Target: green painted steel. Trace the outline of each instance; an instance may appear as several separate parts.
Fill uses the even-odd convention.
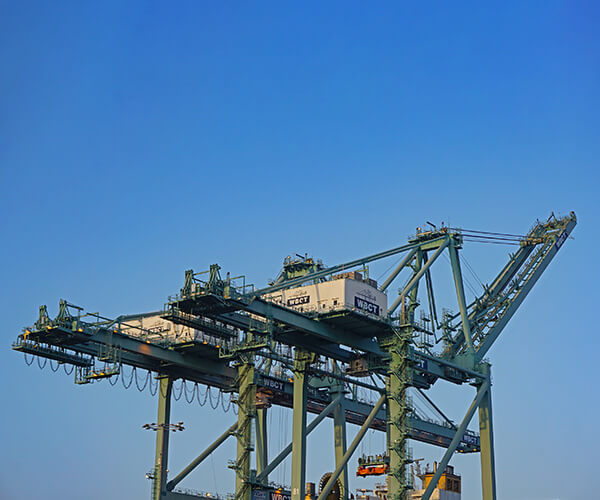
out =
[[[388,477],[389,492],[388,497],[394,500],[405,500],[408,492],[412,486],[409,481],[407,468],[411,461],[408,446],[408,440],[410,436],[410,420],[411,408],[408,398],[408,390],[412,382],[412,371],[410,359],[410,345],[412,332],[408,327],[398,330],[382,344],[388,349],[390,359],[387,380],[387,395],[389,408],[388,435],[387,439],[388,447],[387,453],[390,458],[390,469]]]
[[[329,268],[307,256],[287,259],[274,285],[257,291],[243,276],[222,278],[217,263],[204,273],[185,272],[184,286],[176,296],[170,297],[161,318],[194,330],[199,336],[182,343],[132,323],[157,314],[128,315],[112,319],[89,313],[61,299],[57,316],[52,320],[45,305],[40,307],[36,323],[18,336],[13,349],[75,366],[76,381],[90,383],[95,378],[118,376],[124,364],[159,374],[158,425],[152,495],[154,500],[186,496],[170,491],[235,431],[238,452],[234,463],[236,500],[252,500],[252,487],[267,487],[269,474],[292,452],[291,500],[304,500],[307,452],[306,437],[325,417],[333,420],[335,472],[318,498],[322,499],[338,478],[348,496],[348,460],[368,428],[385,431],[387,451],[390,458],[389,500],[405,500],[412,483],[406,471],[411,461],[409,439],[447,448],[439,468],[422,499],[427,500],[454,452],[481,451],[483,500],[496,499],[490,372],[490,365],[481,361],[573,230],[578,219],[572,214],[539,222],[523,237],[447,228],[418,231],[408,244]],[[238,421],[172,480],[167,483],[168,435],[172,386],[175,379],[187,380],[237,394]],[[332,315],[296,310],[273,303],[260,295],[329,279],[335,274],[361,266],[368,277],[366,264],[402,253],[401,260],[378,289],[387,292],[400,276],[406,281],[384,317],[369,317],[356,310],[335,311]],[[460,251],[465,242],[475,239],[509,240],[520,246],[490,285],[483,285],[483,293],[467,305]],[[419,417],[409,397],[409,390],[427,391],[439,380],[478,386],[477,396],[458,427],[430,400],[443,421],[435,422]],[[267,410],[271,404],[293,409],[293,441],[269,464],[267,452]],[[434,292],[433,265],[447,251],[459,312],[439,314]],[[358,386],[384,395],[375,406],[356,400]],[[362,425],[359,433],[347,449],[346,424]],[[479,412],[479,436],[466,429],[477,408]],[[294,378],[273,376],[271,367],[279,362]],[[320,415],[307,426],[307,412]],[[252,426],[256,425],[256,450],[252,442]],[[370,376],[373,382],[357,380],[354,376]],[[253,452],[256,459],[256,470],[251,470]],[[384,388],[374,377],[385,380]],[[257,387],[260,391],[257,409]]]
[[[486,395],[490,386],[490,381],[487,379],[479,385],[477,394],[470,406],[461,423],[457,429],[454,437],[451,443],[448,447],[438,466],[437,470],[432,478],[421,499],[422,500],[430,500],[432,494],[442,474],[445,470],[453,454],[456,450],[459,442],[472,418],[475,412],[478,408]]]
[[[344,397],[339,397],[339,404],[335,407],[333,416],[334,430],[334,448],[335,464],[337,468],[343,464],[343,458],[346,453],[347,449],[346,422],[346,413],[344,403]],[[342,489],[342,498],[345,499],[349,498],[349,493],[348,470],[347,464],[344,464],[340,477],[340,481]],[[339,385],[332,387],[331,391],[334,395],[343,392],[344,388]]]
[[[349,459],[355,451],[369,428],[370,424],[386,401],[386,396],[382,395],[363,424],[338,465],[321,492],[319,494],[317,500],[324,500],[329,494],[335,483],[342,473],[343,470],[346,466]]]
[[[479,406],[479,426],[481,449],[480,455],[481,465],[482,500],[496,500],[495,458],[494,449],[493,424],[492,411],[491,388],[491,382]],[[491,381],[490,366],[489,364],[483,364],[483,370],[490,381]]]
[[[229,428],[203,452],[195,459],[174,478],[168,482],[166,487],[168,491],[172,491],[175,487],[220,446],[224,441],[235,433],[238,423],[236,422]]]
[[[168,454],[169,448],[170,416],[172,388],[172,379],[168,377],[161,377],[159,380],[158,395],[158,408],[156,438],[156,450],[153,483],[153,500],[160,500],[166,495],[167,489]]]
[[[237,458],[233,467],[236,478],[235,500],[251,500],[250,472],[251,470],[251,452],[253,451],[252,436],[252,430],[253,420],[256,414],[255,404],[256,400],[255,371],[253,363],[248,362],[238,364],[238,383],[239,391],[237,403],[238,407],[238,418],[236,435],[237,439]]]
[[[257,409],[256,426],[256,471],[259,476],[264,471],[268,463],[268,444],[267,421],[267,416],[268,408]],[[264,475],[265,482],[268,482],[268,475]]]
[[[304,500],[305,496],[306,468],[306,434],[307,380],[307,371],[311,363],[314,359],[314,354],[301,350],[296,350],[295,354],[294,373],[294,384],[292,430],[292,464],[291,487],[291,500]]]
[[[279,454],[258,476],[257,474],[256,482],[260,484],[266,482],[268,475],[292,452],[293,442],[285,448]],[[328,406],[314,419],[310,423],[306,428],[306,436],[308,436],[318,425],[325,418],[329,416],[338,405],[342,395],[340,394],[328,404]]]

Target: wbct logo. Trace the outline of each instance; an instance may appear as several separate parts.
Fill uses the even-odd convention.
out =
[[[368,312],[372,314],[379,315],[380,313],[380,309],[378,305],[355,296],[355,307],[364,311]]]
[[[307,304],[310,302],[310,296],[306,295],[307,296],[303,296],[295,297],[287,299],[287,306],[297,306]]]

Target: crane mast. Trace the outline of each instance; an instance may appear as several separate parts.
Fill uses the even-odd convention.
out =
[[[221,267],[214,263],[205,273],[185,272],[183,287],[159,311],[108,318],[61,300],[57,316],[51,320],[46,306],[40,306],[38,320],[19,335],[12,349],[72,367],[78,385],[123,376],[124,366],[156,375],[158,410],[156,454],[151,475],[153,500],[196,498],[177,489],[179,484],[228,438],[237,440],[236,458],[229,464],[235,474],[235,499],[255,500],[278,491],[268,477],[291,453],[291,500],[305,500],[307,435],[326,418],[333,422],[335,470],[323,478],[317,500],[325,500],[332,491],[343,500],[349,499],[348,463],[369,428],[386,433],[387,446],[381,464],[368,470],[388,474],[390,500],[406,500],[414,486],[410,440],[445,448],[444,454],[421,498],[428,500],[454,453],[481,453],[482,499],[496,499],[491,396],[491,365],[483,359],[575,227],[577,220],[573,214],[536,223],[525,236],[443,227],[419,228],[408,244],[331,267],[306,255],[288,256],[278,276],[268,287],[257,289],[242,276],[221,275]],[[216,389],[222,394],[236,394],[237,420],[179,474],[169,477],[168,462],[171,397],[177,381],[183,391],[187,383]],[[466,299],[460,252],[466,242],[510,243],[519,247],[495,279],[469,304]],[[476,387],[475,396],[460,422],[451,421],[425,393],[439,381]],[[292,442],[269,461],[267,413],[273,405],[292,409]],[[439,314],[433,276],[442,254],[448,255],[459,312]],[[400,259],[380,285],[369,277],[368,264],[392,258]],[[434,417],[425,416],[410,396],[420,393]],[[361,426],[351,444],[346,441],[346,424]],[[479,415],[479,433],[467,428],[476,411]],[[368,391],[373,397],[370,403],[358,398],[358,389]],[[307,413],[318,415],[307,424]],[[256,469],[252,469],[252,454],[256,455]],[[395,286],[399,294],[391,298]]]

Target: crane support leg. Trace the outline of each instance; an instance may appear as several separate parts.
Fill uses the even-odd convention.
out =
[[[297,349],[295,353],[293,409],[292,453],[291,500],[304,500],[305,494],[306,450],[306,434],[307,386],[306,372],[310,364],[312,357],[311,353]]]
[[[445,470],[453,454],[456,450],[475,412],[480,405],[489,389],[490,385],[489,379],[485,379],[481,384],[478,389],[477,395],[471,404],[466,414],[458,428],[435,473],[424,493],[421,500],[430,500],[433,490],[435,489],[442,474]]]
[[[382,341],[381,346],[389,353],[390,359],[388,370],[386,386],[387,406],[387,426],[386,439],[388,455],[390,459],[390,468],[388,476],[389,492],[388,499],[393,500],[405,500],[407,493],[411,486],[407,473],[407,467],[411,460],[408,447],[408,440],[410,436],[410,417],[411,407],[407,397],[408,389],[413,382],[410,355],[410,345],[413,332],[409,326],[394,330],[394,334]]]
[[[160,500],[166,496],[167,488],[168,449],[169,443],[169,432],[172,386],[173,380],[165,376],[159,378],[158,403],[157,430],[155,464],[153,484],[153,500]]]
[[[243,363],[238,366],[238,419],[236,437],[237,435],[237,459],[234,467],[236,474],[236,481],[235,500],[251,500],[250,474],[252,443],[252,422],[255,415],[255,409],[256,387],[254,381],[255,370],[253,363]]]
[[[479,422],[481,454],[482,496],[482,500],[496,500],[495,465],[493,435],[492,405],[491,396],[491,383],[485,394],[479,407]],[[485,368],[488,378],[490,374],[490,364],[485,364]]]
[[[267,466],[268,462],[268,451],[267,414],[268,410],[265,406],[264,408],[257,409],[256,428],[256,468],[257,474],[261,474]],[[268,473],[265,477],[265,482],[268,482]]]
[[[349,485],[348,482],[348,465],[343,463],[343,458],[347,450],[346,425],[346,420],[344,403],[342,397],[339,404],[335,407],[333,416],[334,424],[334,438],[335,460],[336,468],[343,464],[340,481],[343,492],[343,500],[348,498]],[[344,390],[341,386],[338,390]]]

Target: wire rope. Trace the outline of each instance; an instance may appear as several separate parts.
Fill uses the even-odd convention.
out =
[[[53,360],[50,360],[50,366],[51,370],[55,373],[59,370],[60,366],[57,362],[56,367],[55,369],[53,366]]]
[[[67,365],[65,364],[63,364],[63,369],[66,375],[69,376],[72,374],[75,368],[75,365],[70,365],[71,367],[70,371],[67,371]]]
[[[466,237],[462,240],[466,242],[483,243],[490,244],[507,245],[520,246],[520,243],[515,242],[501,241],[484,240],[480,239],[470,239]]]
[[[475,280],[477,281],[482,288],[483,289],[485,289],[483,282],[480,279],[472,267],[464,254],[462,256],[463,263],[464,262],[466,267]]]
[[[46,365],[47,361],[47,358],[44,358],[44,361],[43,366],[40,361],[41,358],[38,355],[37,360],[38,367],[41,369],[44,369]]]
[[[527,238],[527,236],[507,233],[491,232],[475,230],[464,229],[460,228],[450,228],[449,226],[448,230],[458,231],[464,233],[472,233],[484,235],[504,236],[523,239]]]
[[[31,366],[33,363],[35,358],[34,355],[31,355],[31,361],[27,361],[27,353],[24,352],[23,354],[24,356],[24,360],[27,365],[27,366]]]

